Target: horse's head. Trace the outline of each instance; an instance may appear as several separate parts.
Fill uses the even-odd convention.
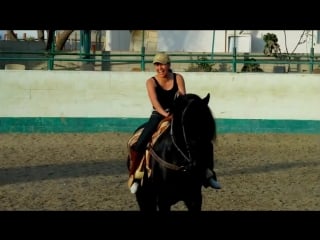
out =
[[[174,117],[174,127],[178,130],[175,130],[179,132],[178,128],[180,127],[182,131],[189,135],[189,138],[196,138],[193,140],[207,141],[216,139],[216,127],[215,120],[212,114],[211,110],[209,106],[210,95],[209,93],[203,98],[193,93],[189,93],[184,95],[178,95],[175,99],[173,108],[172,112]]]
[[[172,115],[171,134],[176,147],[182,152],[187,163],[183,164],[183,165],[191,167],[201,165],[201,161],[211,156],[212,146],[213,141],[216,139],[216,124],[209,105],[210,96],[209,92],[203,99],[197,95],[189,92],[188,94],[177,96],[173,104]]]

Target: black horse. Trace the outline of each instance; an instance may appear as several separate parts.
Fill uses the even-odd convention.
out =
[[[197,94],[188,94],[179,96],[175,99],[170,122],[167,128],[158,136],[157,140],[148,146],[150,158],[144,166],[142,171],[144,172],[140,187],[136,193],[136,197],[140,210],[146,212],[155,212],[153,211],[168,212],[171,210],[171,206],[182,200],[189,211],[201,211],[202,203],[202,187],[206,179],[205,176],[207,167],[213,170],[214,164],[213,151],[213,147],[216,136],[216,124],[212,113],[208,105],[210,97],[209,93],[205,98],[200,98]],[[135,132],[142,128],[142,124]]]

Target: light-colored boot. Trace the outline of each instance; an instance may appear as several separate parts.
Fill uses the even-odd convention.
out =
[[[221,184],[212,177],[209,179],[209,186],[210,186],[215,189],[221,189]]]
[[[136,181],[134,181],[130,188],[130,192],[133,194],[135,194],[137,192],[139,185],[140,184]]]
[[[221,189],[221,184],[218,182],[215,172],[209,169],[207,169],[206,172],[206,176],[207,182],[209,186],[215,189]]]

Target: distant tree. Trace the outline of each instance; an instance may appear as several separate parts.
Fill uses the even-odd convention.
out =
[[[256,63],[256,59],[252,58],[249,58],[251,59],[247,59],[251,62],[249,63],[245,63],[241,70],[241,72],[263,72],[263,69],[260,68],[260,64]]]
[[[47,51],[51,50],[53,44],[55,32],[57,30],[37,30],[38,38],[41,41],[45,41],[44,35],[44,31],[47,31],[48,38],[47,40],[46,49]],[[58,39],[56,39],[55,46],[55,50],[61,50],[63,49],[66,42],[74,30],[63,30],[62,34],[61,32]]]
[[[186,69],[185,70],[185,71],[190,72],[209,72],[216,71],[213,68],[214,64],[209,63],[207,57],[205,56],[200,56],[202,57],[197,57],[198,62],[197,62],[195,66],[193,63]]]
[[[18,41],[17,34],[13,31],[15,30],[6,30],[7,39],[10,40]]]
[[[55,32],[56,30],[37,30],[37,37],[39,41],[45,42],[45,31],[47,32],[47,39],[46,46],[45,50],[51,50],[55,35]],[[55,50],[61,50],[63,49],[66,42],[71,34],[74,30],[62,30],[64,31],[60,33],[59,37],[55,43]],[[10,40],[18,41],[17,35],[14,31],[16,30],[6,30],[6,34],[9,41]]]
[[[279,55],[277,54],[281,54],[280,47],[280,45],[278,43],[278,39],[276,35],[277,34],[270,33],[268,33],[263,36],[263,41],[264,39],[265,43],[264,51],[263,51],[265,55],[270,56],[272,55],[276,57]]]
[[[60,33],[59,37],[56,42],[56,50],[62,50],[64,48],[65,44],[70,36],[74,30],[62,30],[64,31]]]

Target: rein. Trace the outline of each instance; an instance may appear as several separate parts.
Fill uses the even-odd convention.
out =
[[[189,156],[188,158],[186,155],[177,144],[173,133],[173,118],[171,119],[171,123],[170,134],[172,141],[174,145],[178,151],[182,156],[189,164],[192,162],[190,150],[186,135],[184,126],[182,121],[183,119],[183,117],[186,111],[194,100],[192,99],[184,109],[182,114],[181,121],[182,128],[184,141],[186,145],[187,152]],[[185,171],[186,171],[186,167],[184,166],[178,166],[174,164],[169,163],[164,160],[158,156],[158,154],[153,150],[152,146],[149,145],[149,149],[150,153],[156,161],[157,161],[165,167],[170,169],[180,171],[180,170]]]
[[[173,120],[172,118],[171,125],[170,133],[172,140],[172,141],[174,145],[179,152],[184,158],[187,162],[191,163],[192,161],[192,160],[190,152],[190,148],[187,139],[183,122],[184,116],[186,111],[194,100],[192,99],[187,105],[184,109],[182,115],[181,119],[181,123],[183,134],[184,141],[186,146],[187,152],[189,156],[188,158],[179,147],[176,142],[173,132]]]
[[[149,148],[150,153],[154,158],[156,160],[165,167],[173,170],[180,171],[180,170],[184,171],[186,170],[184,166],[178,166],[174,164],[169,163],[159,157],[155,151],[154,151],[152,147]]]

